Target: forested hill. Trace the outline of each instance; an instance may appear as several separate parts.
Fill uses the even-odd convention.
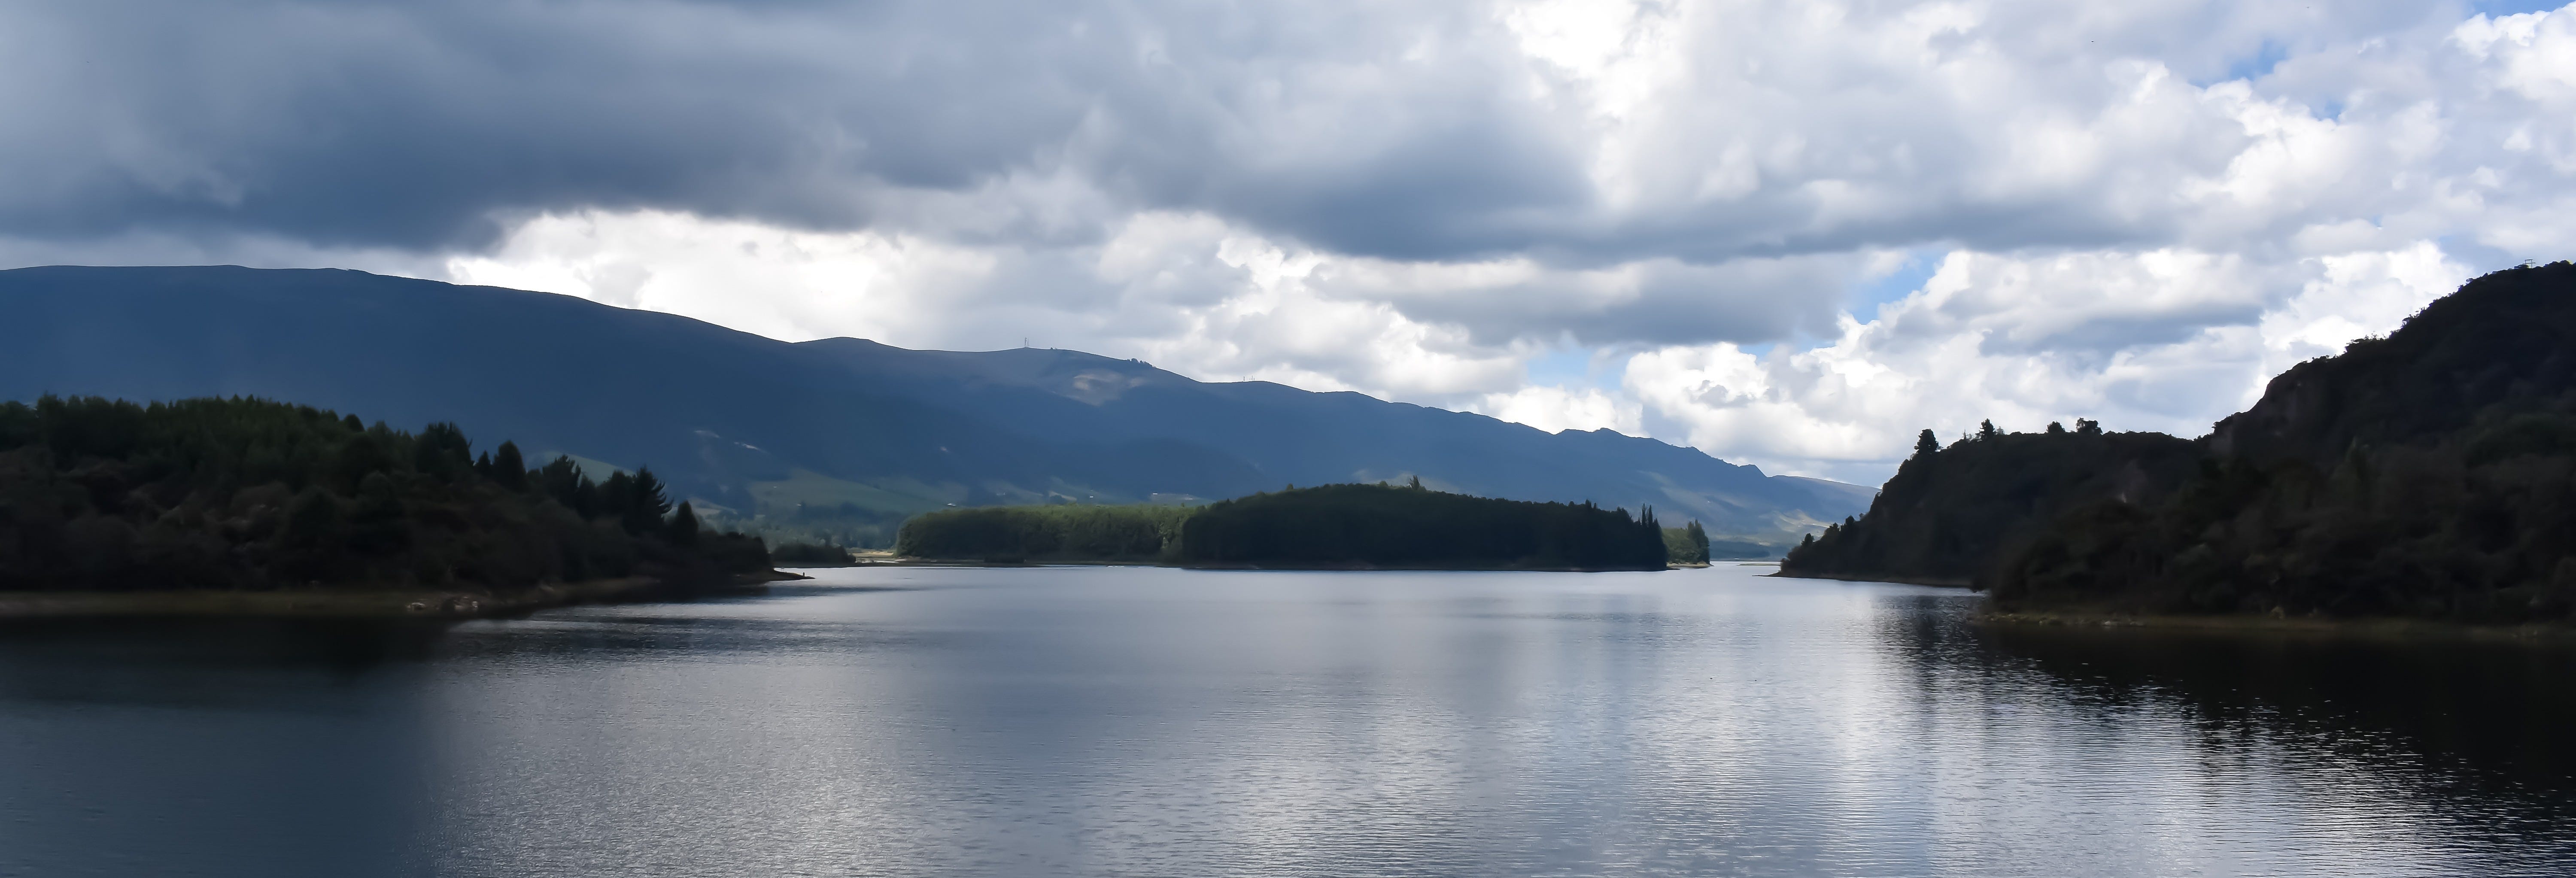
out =
[[[2056,426],[2042,433],[2005,433],[1988,428],[1943,448],[1927,429],[1920,437],[1916,451],[1887,482],[1864,517],[1833,526],[1790,552],[1782,568],[1796,576],[1910,581],[1966,585],[1985,573],[2003,548],[2028,542],[2043,526],[2061,514],[2104,499],[2133,504],[2153,503],[2187,474],[2202,454],[2195,443],[2159,433],[2104,433],[2090,421],[2080,421],[2072,432]]]
[[[1968,518],[2013,483],[2082,486],[1993,521],[1997,538],[1973,567],[2000,609],[2147,612],[2257,612],[2287,615],[2439,617],[2496,622],[2567,618],[2576,605],[2576,445],[2576,266],[2565,262],[2493,273],[2434,303],[2386,338],[2357,341],[2343,354],[2302,364],[2273,381],[2260,401],[2193,445],[2190,467],[2140,465],[2149,478],[2137,491],[2104,491],[2101,469],[2115,462],[2075,453],[2010,455],[2028,463],[2000,467],[1976,450],[1982,441],[2074,449],[2081,435],[1992,438],[1923,454],[1905,466],[1914,479],[1957,486],[1913,497],[1885,516],[1875,511],[1790,554],[1783,568],[1796,574],[1860,568],[1900,576],[1934,569],[1893,549],[1924,538],[1929,508]]]
[[[50,393],[153,399],[244,394],[373,413],[401,424],[451,420],[473,434],[512,436],[534,453],[570,454],[600,469],[650,467],[729,522],[756,516],[774,533],[884,546],[904,516],[954,506],[1058,502],[1196,502],[1303,484],[1419,478],[1440,489],[1485,496],[1652,506],[1705,522],[1715,536],[1783,544],[1863,508],[1868,488],[1763,473],[1660,442],[1603,431],[1552,433],[1476,415],[1258,382],[1201,383],[1137,362],[1042,348],[972,353],[906,350],[850,338],[788,344],[671,315],[614,308],[572,297],[327,270],[54,267],[0,271],[0,400]]]
[[[675,508],[649,470],[594,481],[567,459],[530,469],[512,442],[478,453],[462,431],[440,422],[414,434],[312,408],[250,399],[201,399],[143,406],[117,400],[48,398],[35,404],[0,403],[0,590],[93,591],[199,589],[261,590],[314,586],[342,589],[471,589],[519,593],[543,584],[644,576],[677,586],[718,584],[735,575],[768,571],[766,552],[758,539],[703,529],[686,502]]]
[[[2556,264],[2507,270],[2473,280],[2457,293],[2433,302],[2388,337],[2357,340],[2342,354],[2298,364],[2270,382],[2263,397],[2246,411],[2221,420],[2206,441],[2212,453],[2263,463],[2291,457],[2326,466],[2354,448],[2439,443],[2513,412],[2568,412],[2576,383],[2576,308],[2570,297],[2576,286],[2576,265]]]

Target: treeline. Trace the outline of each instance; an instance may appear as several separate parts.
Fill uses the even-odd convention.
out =
[[[812,567],[845,566],[852,564],[853,557],[848,547],[829,542],[786,542],[772,546],[769,551],[771,562],[780,566]]]
[[[1917,454],[1881,494],[1884,507],[1909,477],[1950,487],[1900,492],[1915,515],[1871,513],[1793,552],[1783,568],[1797,573],[1967,571],[2002,610],[2092,609],[2130,612],[2433,617],[2496,623],[2567,619],[2576,612],[2576,350],[2576,265],[2562,263],[2490,273],[2429,306],[2387,338],[2358,340],[2340,355],[2303,363],[2273,381],[2260,401],[2196,443],[2161,436],[2149,441],[2189,448],[2181,468],[2162,452],[2132,460],[2141,479],[2103,479],[2114,460],[2080,453],[2035,454],[2082,438],[2000,436]],[[1897,549],[1944,515],[1960,516],[2016,479],[2068,487],[2019,516],[2000,506],[1978,520],[1991,523],[1989,545],[1957,554],[1960,566],[1939,568]],[[2133,483],[2137,490],[2103,490],[2111,483]]]
[[[1771,560],[1781,557],[1782,551],[1778,546],[1742,539],[1711,539],[1699,521],[1691,521],[1683,528],[1663,528],[1668,563],[1676,565],[1706,564],[1716,561]]]
[[[929,558],[1002,561],[1146,561],[1192,565],[1283,567],[1380,567],[1458,569],[1664,569],[1670,553],[1664,531],[1649,509],[1640,517],[1591,505],[1500,500],[1439,492],[1413,486],[1345,484],[1264,493],[1196,508],[1161,506],[1069,506],[962,509],[925,514],[905,523],[897,554]]]
[[[1062,561],[1146,562],[1175,560],[1182,522],[1196,510],[1181,506],[1137,504],[1101,506],[1070,505],[966,508],[925,513],[908,520],[898,533],[895,552],[899,556],[1006,563]]]
[[[1988,574],[2005,548],[2025,544],[2057,517],[2101,500],[2140,505],[2156,501],[2191,471],[2204,452],[2193,442],[2158,433],[2105,433],[2093,421],[2079,420],[2073,431],[2054,423],[2043,433],[2005,433],[1986,421],[1977,433],[1942,447],[1930,429],[1920,433],[1914,453],[1882,488],[1865,515],[1836,524],[1792,549],[1783,560],[1782,571],[1798,576],[1911,581],[1966,585]]]
[[[432,424],[415,434],[309,407],[254,399],[197,399],[152,404],[47,396],[34,404],[0,403],[0,590],[268,589],[288,586],[524,588],[544,583],[646,575],[679,585],[767,570],[767,553],[758,538],[704,531],[688,503],[675,506],[649,469],[595,480],[566,458],[530,469],[512,442],[478,454],[465,435],[451,424]]]
[[[1633,519],[1626,510],[1605,510],[1593,505],[1505,500],[1378,484],[1341,484],[1261,494],[1210,504],[1184,522],[1178,558],[1196,564],[1311,567],[1345,566],[1613,570],[1660,570],[1668,565],[1662,528],[1649,508]]]
[[[1692,521],[1682,528],[1663,528],[1661,532],[1668,564],[1707,564],[1711,559],[1711,543],[1705,531],[1697,521]]]
[[[2147,612],[2280,612],[2287,615],[2448,617],[2468,621],[2506,623],[2567,618],[2576,607],[2576,416],[2535,414],[2510,417],[2431,446],[2355,447],[2344,460],[2323,468],[2295,459],[2262,464],[2241,457],[2209,458],[2168,502],[2145,507],[2103,502],[2058,519],[2026,547],[2006,557],[1992,580],[1994,599],[2005,609],[2084,605]]]

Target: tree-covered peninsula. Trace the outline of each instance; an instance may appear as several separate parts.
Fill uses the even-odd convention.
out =
[[[2005,433],[1986,423],[1979,432],[1943,447],[1928,429],[1919,436],[1915,452],[1883,487],[1866,515],[1834,525],[1790,551],[1782,569],[1797,576],[1968,585],[1987,574],[2005,547],[2024,544],[2058,516],[2097,502],[2152,503],[2182,479],[2203,455],[2197,443],[2158,433],[2106,433],[2091,421],[2079,421],[2073,431],[2055,426],[2043,433]]]
[[[1788,574],[1966,578],[1991,590],[1995,607],[2006,612],[2243,613],[2331,617],[2417,617],[2493,623],[2562,620],[2576,614],[2576,266],[2565,262],[2492,273],[2429,305],[2390,336],[2356,341],[2341,354],[2299,364],[2272,381],[2259,401],[2196,442],[2134,433],[2123,451],[2087,431],[2029,435],[1992,432],[1945,448],[1928,442],[1901,468],[1870,512],[1791,552],[1782,567]]]
[[[674,505],[649,469],[594,480],[565,458],[531,469],[511,442],[479,454],[456,427],[434,423],[415,434],[309,407],[252,399],[195,399],[153,404],[48,396],[33,404],[0,403],[0,591],[72,592],[295,589],[476,591],[501,595],[571,581],[640,578],[675,587],[706,585],[769,570],[759,539],[703,530],[688,503]]]
[[[1651,510],[1640,516],[1590,505],[1502,500],[1429,490],[1416,485],[1342,484],[1262,493],[1194,508],[1163,506],[1073,506],[966,509],[924,514],[905,523],[897,554],[923,558],[990,561],[1117,561],[1227,567],[1330,568],[1651,570],[1666,568],[1671,549]]]

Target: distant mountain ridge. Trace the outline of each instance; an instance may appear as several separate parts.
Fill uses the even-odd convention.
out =
[[[1714,533],[1780,543],[1867,506],[1870,489],[1813,479],[1772,476],[1661,442],[1604,431],[1553,433],[1477,415],[1259,382],[1203,383],[1140,362],[1044,348],[981,352],[915,351],[847,337],[791,344],[660,312],[619,309],[575,297],[324,269],[269,270],[225,267],[48,267],[0,271],[0,399],[26,399],[46,393],[156,399],[245,394],[364,413],[402,425],[451,420],[475,436],[512,436],[533,452],[564,453],[620,467],[650,466],[683,494],[772,527],[854,539],[887,539],[902,515],[952,505],[1062,501],[1214,500],[1289,485],[1420,478],[1446,490],[1496,497],[1658,507],[1666,521],[1701,520]]]

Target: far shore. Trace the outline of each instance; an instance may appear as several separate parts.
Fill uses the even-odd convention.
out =
[[[1225,571],[1293,571],[1482,572],[1654,572],[1640,568],[1577,568],[1567,567],[1420,565],[1379,565],[1359,563],[1323,564],[1225,564],[1213,563],[1177,564],[1145,559],[1116,560],[1035,558],[1022,561],[1006,561],[963,559],[933,559],[908,556],[858,562],[850,566],[880,565],[990,568],[1004,569],[1055,566],[1092,566],[1159,567],[1175,569]],[[1668,564],[1663,570],[1710,567],[1705,563]]]
[[[412,589],[313,588],[248,591],[203,589],[112,592],[0,592],[0,621],[53,618],[149,617],[253,617],[339,619],[464,619],[504,617],[575,604],[630,602],[764,591],[768,582],[807,578],[797,574],[745,575],[714,589],[681,589],[654,578],[634,577],[551,584],[503,592],[469,589],[426,590]]]
[[[1775,577],[1858,582],[1878,582],[1954,588],[1972,588],[1972,581],[1962,578],[1886,576],[1876,575],[1841,575],[1794,573],[1783,570],[1767,575]]]

